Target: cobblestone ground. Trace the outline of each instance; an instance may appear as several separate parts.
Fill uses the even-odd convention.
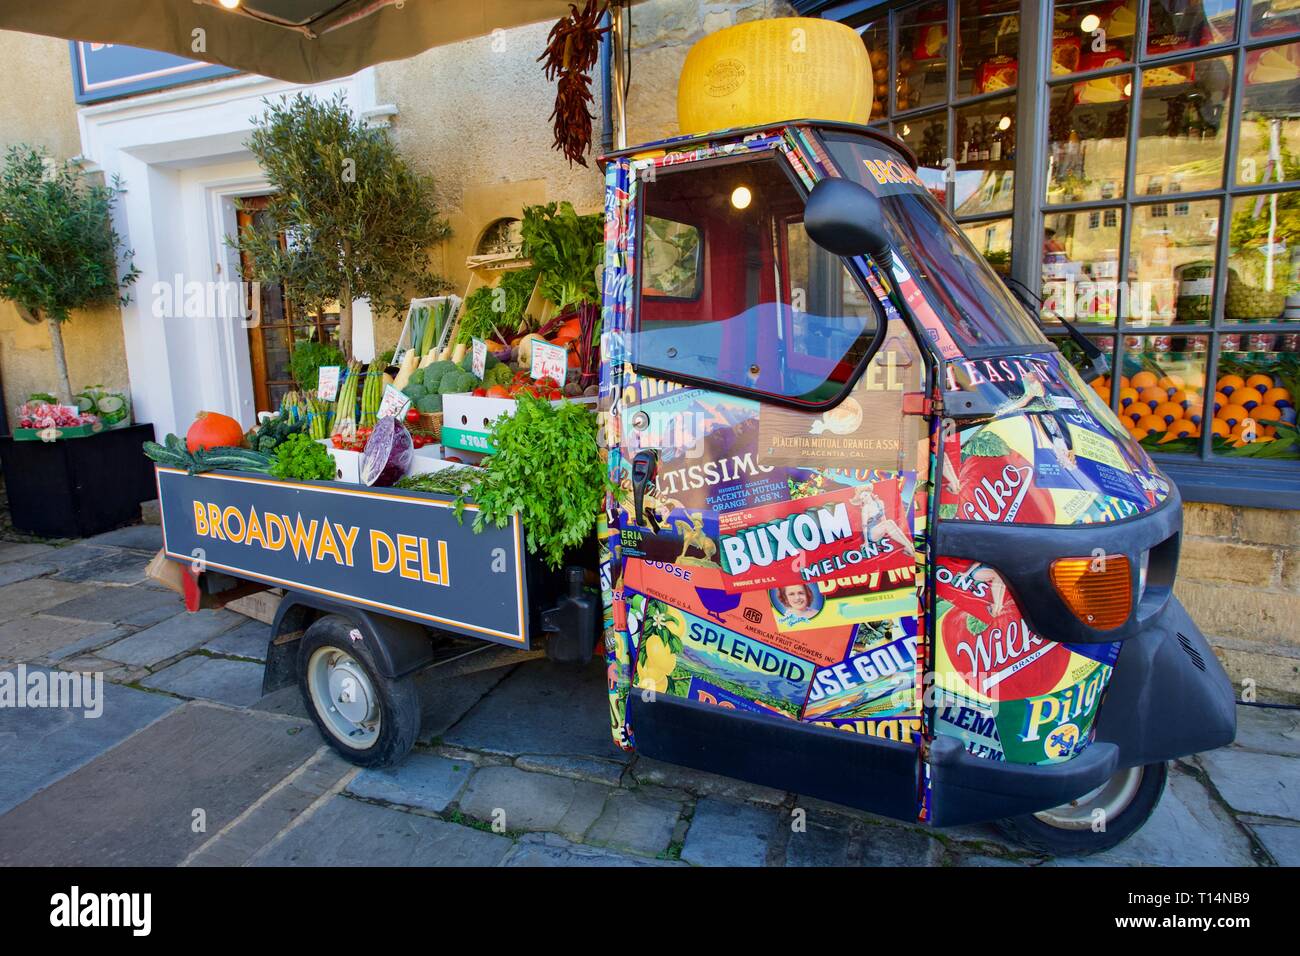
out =
[[[112,865],[424,865],[815,866],[1294,865],[1300,862],[1300,713],[1242,706],[1237,744],[1176,763],[1159,810],[1137,836],[1109,853],[1081,861],[1045,858],[1024,852],[985,826],[936,832],[805,798],[623,754],[609,742],[603,668],[561,669],[536,656],[469,642],[445,647],[437,664],[419,676],[425,724],[416,752],[396,769],[361,771],[333,755],[307,720],[296,688],[260,694],[267,626],[224,610],[185,615],[177,596],[146,581],[145,567],[160,544],[159,529],[146,524],[69,545],[0,542],[0,667],[102,672],[106,681],[102,717],[62,709],[0,708],[0,863]]]

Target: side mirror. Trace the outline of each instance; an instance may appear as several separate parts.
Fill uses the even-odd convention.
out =
[[[880,199],[863,186],[839,176],[822,179],[813,187],[805,207],[804,228],[814,243],[832,253],[846,257],[869,255],[879,258],[890,249]]]

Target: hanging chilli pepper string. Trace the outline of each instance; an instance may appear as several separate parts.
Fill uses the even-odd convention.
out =
[[[546,48],[539,58],[546,80],[557,80],[557,92],[554,109],[549,118],[553,123],[555,148],[572,164],[587,166],[585,155],[590,148],[593,116],[590,107],[593,102],[589,74],[598,61],[601,39],[609,28],[598,26],[607,11],[607,3],[588,0],[581,11],[571,2],[570,14],[557,21],[548,35]]]

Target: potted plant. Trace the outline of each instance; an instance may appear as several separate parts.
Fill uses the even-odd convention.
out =
[[[56,395],[60,405],[74,405],[61,327],[76,311],[125,302],[138,273],[112,224],[112,208],[121,188],[118,180],[106,185],[88,180],[75,162],[57,162],[41,151],[21,144],[8,150],[0,177],[0,297],[12,301],[25,321],[47,324],[52,346]],[[150,426],[143,425],[100,432],[90,428],[41,428],[43,440],[15,442],[10,436],[0,440],[0,451],[14,527],[53,538],[92,535],[138,518],[140,502],[154,497],[151,467],[139,452],[140,441],[154,437]],[[62,421],[55,412],[48,421]]]
[[[377,314],[392,314],[406,307],[410,293],[426,297],[445,290],[446,284],[430,267],[428,249],[451,233],[446,221],[438,216],[431,181],[408,168],[384,130],[368,127],[352,115],[342,95],[322,103],[302,94],[271,103],[248,143],[274,190],[264,215],[233,238],[231,243],[251,262],[250,280],[282,283],[286,296],[310,312],[320,312],[336,300],[339,307],[338,343],[346,358],[352,358],[352,302],[365,298]]]

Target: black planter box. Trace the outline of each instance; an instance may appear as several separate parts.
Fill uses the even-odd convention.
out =
[[[7,436],[0,438],[0,452],[13,527],[17,530],[45,537],[89,537],[140,519],[140,503],[157,497],[153,463],[141,451],[142,442],[155,439],[152,424],[139,424],[87,436],[53,442],[17,441]]]

